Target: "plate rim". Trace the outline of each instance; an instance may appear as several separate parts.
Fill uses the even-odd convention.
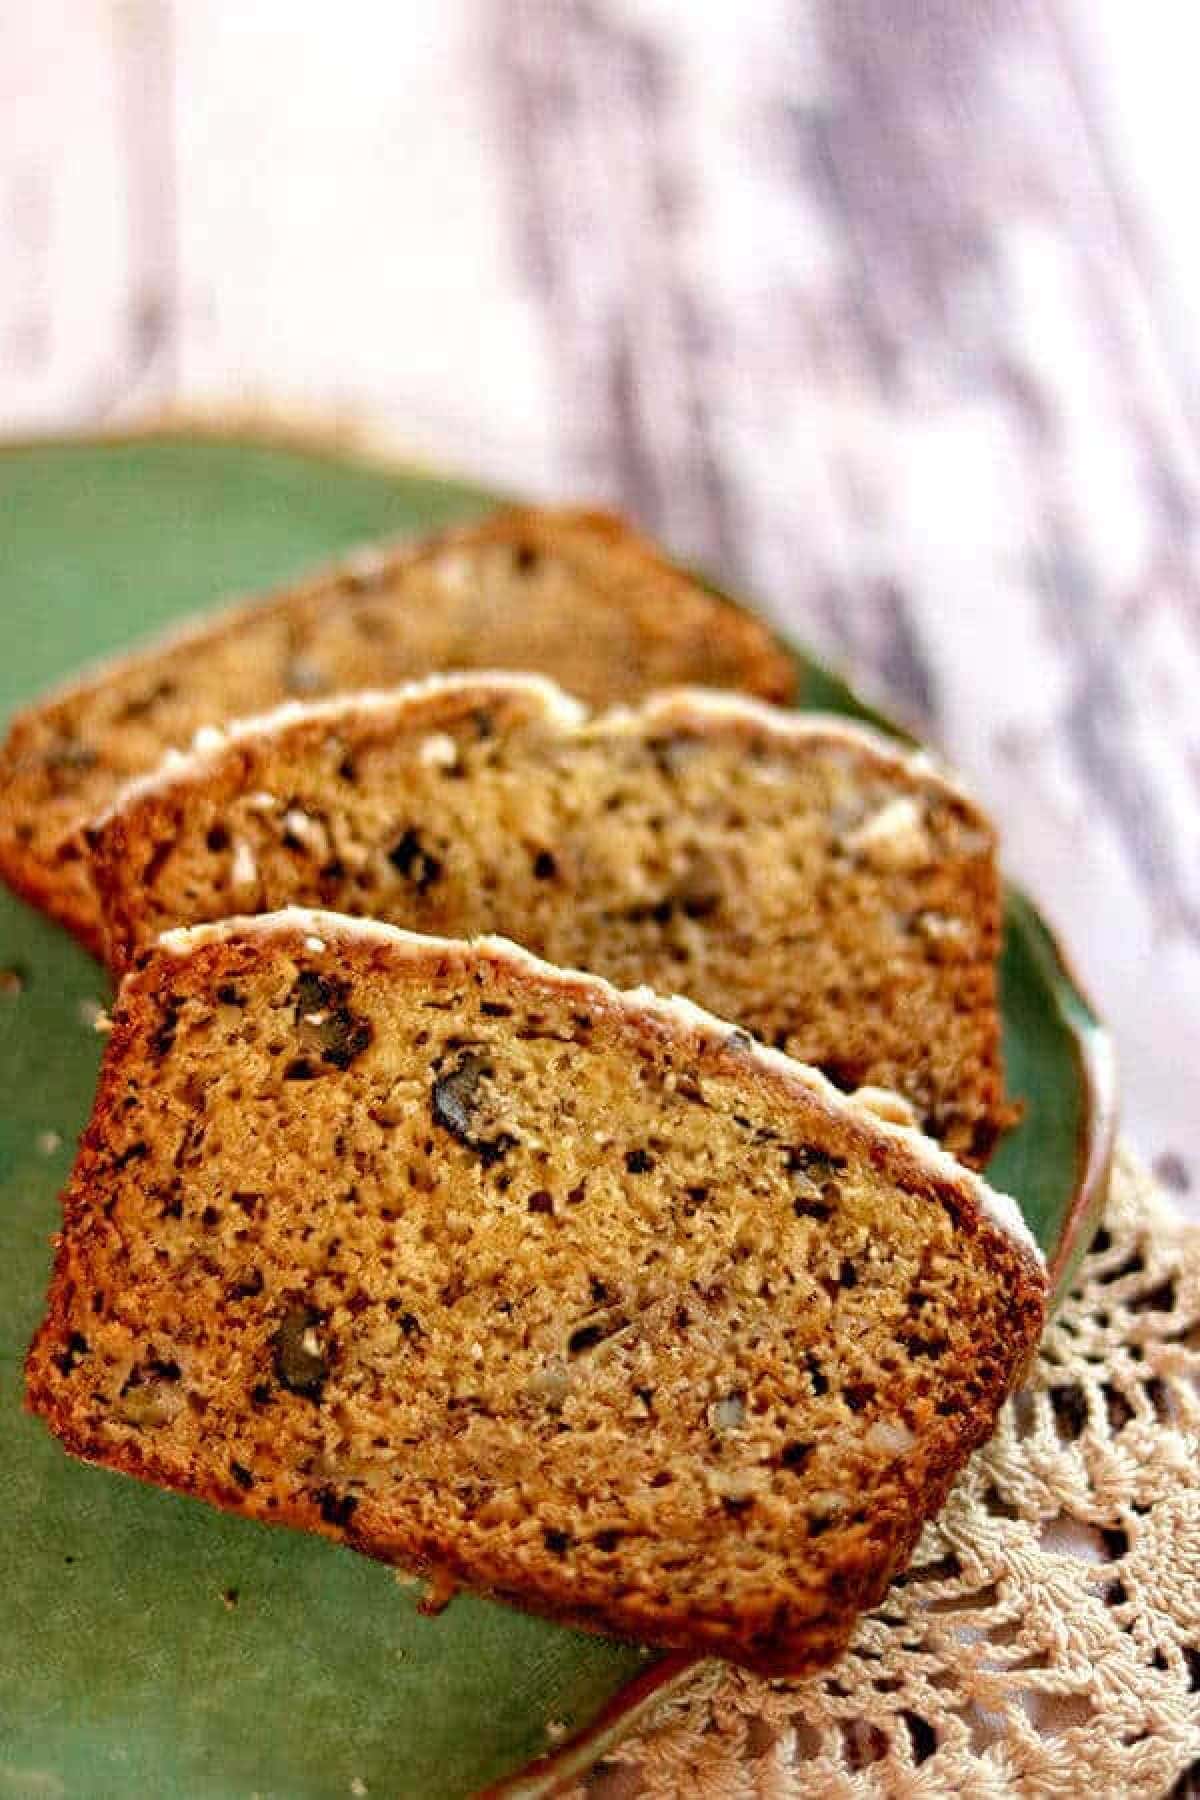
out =
[[[378,476],[437,481],[459,487],[483,506],[520,503],[515,496],[483,479],[430,463],[381,428],[350,420],[337,421],[279,407],[225,408],[184,404],[105,428],[0,437],[0,458],[39,451],[115,448],[146,443],[248,447],[352,465]],[[1056,1017],[1069,1042],[1079,1078],[1081,1110],[1076,1133],[1076,1178],[1072,1200],[1048,1266],[1052,1309],[1061,1303],[1090,1239],[1108,1188],[1116,1144],[1118,1113],[1117,1061],[1112,1033],[1095,1008],[1060,937],[1023,889],[1005,884],[1005,922],[1014,914],[1053,999]],[[619,1688],[592,1719],[560,1744],[478,1792],[478,1800],[546,1800],[568,1780],[587,1771],[710,1658],[668,1651]],[[915,741],[906,727],[875,707],[837,669],[808,654],[769,621],[785,648],[802,664],[832,678],[861,712],[897,736]],[[753,604],[727,592],[700,569],[696,578],[755,617],[763,616]]]
[[[1076,1134],[1076,1178],[1073,1198],[1048,1266],[1051,1312],[1064,1301],[1073,1275],[1090,1242],[1088,1227],[1095,1224],[1107,1193],[1115,1154],[1119,1116],[1118,1067],[1113,1033],[1100,1017],[1060,936],[1028,895],[1019,887],[1008,885],[1005,896],[1005,916],[1015,913],[1052,994],[1057,1017],[1070,1043],[1079,1074],[1082,1106]]]

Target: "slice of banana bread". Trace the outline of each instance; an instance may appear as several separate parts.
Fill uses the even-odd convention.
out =
[[[775,700],[790,698],[796,680],[792,660],[760,622],[698,585],[622,522],[600,512],[510,510],[423,543],[366,551],[308,582],[201,622],[196,629],[149,645],[27,709],[13,720],[0,755],[0,877],[96,949],[96,913],[78,828],[105,808],[123,781],[154,766],[166,748],[188,743],[198,727],[272,706],[287,698],[395,682],[446,668],[513,667],[546,670],[591,701],[606,702],[679,680],[742,688]]]
[[[296,910],[173,933],[121,986],[96,1107],[67,1191],[47,1317],[27,1360],[29,1402],[75,1454],[258,1517],[325,1533],[367,1553],[598,1630],[795,1674],[829,1661],[905,1559],[1032,1352],[1043,1320],[1045,1271],[1015,1208],[916,1133],[885,1124],[800,1065],[694,1008],[549,967],[499,939],[469,945]]]
[[[928,762],[863,729],[700,691],[673,692],[591,719],[544,679],[488,675],[445,678],[399,693],[330,701],[249,722],[134,790],[94,835],[95,881],[108,924],[110,959],[118,971],[163,928],[296,903],[322,905],[452,937],[499,931],[553,962],[592,969],[624,987],[642,982],[692,998],[826,1072],[843,1089],[876,1083],[904,1092],[923,1127],[967,1161],[982,1164],[1005,1120],[995,968],[1001,926],[992,829],[976,807]]]

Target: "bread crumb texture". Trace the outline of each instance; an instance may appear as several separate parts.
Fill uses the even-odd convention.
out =
[[[47,1319],[27,1360],[29,1402],[74,1453],[254,1516],[324,1533],[374,1556],[598,1630],[795,1673],[827,1663],[905,1560],[966,1456],[983,1439],[1041,1327],[1045,1279],[1035,1260],[978,1205],[978,1184],[732,1033],[714,1034],[585,977],[566,977],[505,952],[340,931],[324,928],[220,929],[154,954],[122,984],[95,1112],[67,1192]]]
[[[498,930],[557,964],[592,968],[624,988],[645,982],[663,992],[683,992],[771,1044],[821,1068],[844,1091],[871,1084],[903,1094],[920,1126],[973,1166],[981,1166],[1010,1116],[1004,1103],[996,977],[1002,910],[992,831],[978,808],[951,783],[875,734],[730,698],[714,707],[703,694],[682,692],[587,720],[546,682],[481,676],[297,712],[250,727],[129,796],[93,835],[94,868],[113,966],[123,967],[168,927],[294,904],[324,906],[434,934],[469,937]]]
[[[96,948],[97,922],[81,835],[125,783],[192,741],[198,730],[287,701],[399,682],[440,669],[511,667],[546,671],[588,700],[603,704],[680,680],[747,690],[773,700],[790,699],[796,682],[793,660],[762,623],[694,581],[620,520],[603,513],[518,508],[425,541],[360,553],[305,583],[213,615],[185,632],[149,644],[25,709],[14,719],[0,753],[0,876]]]

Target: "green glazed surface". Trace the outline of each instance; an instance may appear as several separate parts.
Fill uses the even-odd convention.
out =
[[[70,1460],[21,1406],[23,1354],[41,1313],[60,1189],[90,1105],[102,1044],[82,1015],[108,997],[103,973],[64,935],[0,891],[0,1588],[0,1797],[316,1800],[358,1794],[450,1799],[516,1774],[562,1739],[606,1718],[586,1754],[598,1754],[621,1726],[621,1697],[648,1665],[644,1654],[462,1596],[432,1622],[415,1613],[417,1593],[384,1568],[320,1540],[259,1526]],[[0,715],[89,660],[222,598],[284,579],[364,538],[436,526],[482,511],[489,497],[460,483],[265,443],[161,437],[109,445],[44,445],[0,449]],[[1097,1193],[1111,1101],[1105,1041],[1031,907],[1012,897],[1002,971],[1009,1082],[1028,1110],[995,1159],[993,1178],[1016,1194],[1041,1242],[1060,1263],[1082,1247]],[[837,678],[806,662],[803,703],[862,711]]]

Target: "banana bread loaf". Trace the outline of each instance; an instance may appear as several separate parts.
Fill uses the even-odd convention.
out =
[[[1005,1121],[995,969],[1000,933],[1000,898],[991,828],[977,808],[928,762],[859,727],[700,691],[671,693],[591,718],[544,679],[487,675],[443,678],[409,691],[297,706],[238,728],[135,789],[93,835],[95,882],[106,917],[110,959],[118,971],[163,928],[295,903],[321,905],[453,937],[499,931],[553,962],[592,969],[617,983],[681,992],[825,1072],[842,1088],[882,1084],[908,1097],[922,1127],[967,1161],[981,1165]]]
[[[123,782],[153,766],[168,747],[186,744],[201,725],[261,710],[288,698],[394,682],[453,666],[545,669],[589,700],[603,703],[678,680],[742,688],[775,700],[790,698],[796,677],[791,659],[761,623],[693,581],[619,520],[599,512],[511,510],[427,542],[364,552],[306,583],[200,622],[195,629],[150,644],[18,714],[0,751],[0,877],[96,949],[96,913],[78,828],[103,810]]]
[[[368,1553],[593,1629],[794,1674],[826,1664],[905,1560],[968,1453],[985,1438],[1041,1330],[1045,1272],[1016,1210],[916,1133],[885,1124],[800,1066],[694,1008],[549,967],[497,939],[472,946],[299,911],[173,933],[121,986],[96,1107],[68,1188],[47,1317],[28,1358],[28,1401],[75,1454],[255,1517],[327,1534]]]

